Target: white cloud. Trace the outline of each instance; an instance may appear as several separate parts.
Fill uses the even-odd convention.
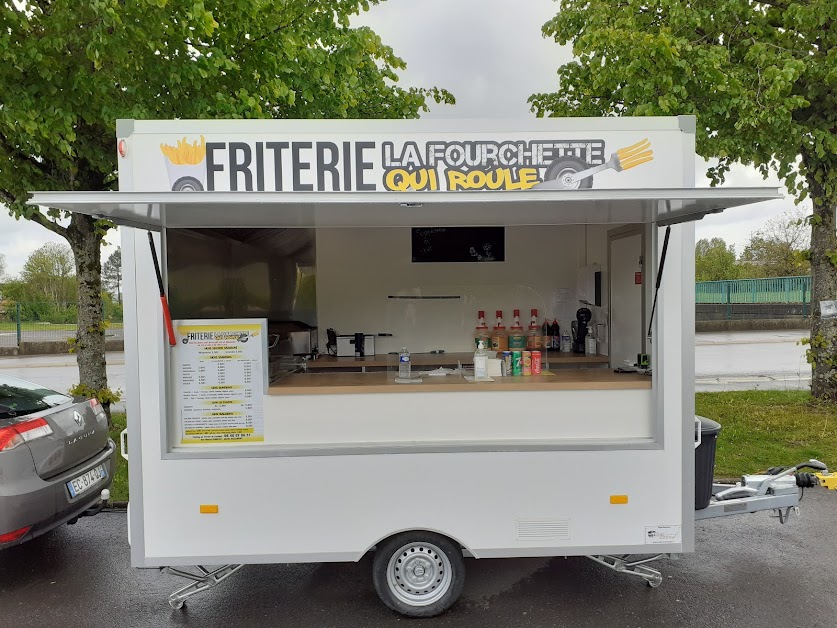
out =
[[[19,274],[28,256],[34,251],[49,242],[56,242],[66,244],[66,240],[38,224],[28,220],[22,219],[17,220],[9,215],[7,209],[0,204],[0,252],[6,257],[6,271],[9,276],[15,276]],[[105,260],[119,244],[119,233],[111,233],[106,240],[109,246],[102,249],[102,256]]]

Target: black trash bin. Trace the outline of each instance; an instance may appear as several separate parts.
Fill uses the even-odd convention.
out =
[[[701,443],[695,450],[695,510],[701,510],[707,508],[710,502],[712,491],[717,438],[722,428],[720,424],[704,417],[695,417],[700,421]]]

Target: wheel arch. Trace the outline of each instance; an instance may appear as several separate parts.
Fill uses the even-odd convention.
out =
[[[470,547],[461,541],[458,537],[443,530],[431,527],[418,527],[416,528],[408,527],[393,531],[387,534],[382,536],[372,543],[362,552],[355,557],[355,562],[358,562],[378,545],[390,538],[399,534],[407,532],[428,532],[437,534],[446,537],[461,547],[465,556],[479,558],[479,555]]]

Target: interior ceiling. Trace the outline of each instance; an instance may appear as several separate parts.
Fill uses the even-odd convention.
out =
[[[275,250],[284,255],[292,255],[311,246],[314,241],[314,230],[310,228],[198,228],[192,229],[195,233],[214,238],[232,239],[244,244]]]

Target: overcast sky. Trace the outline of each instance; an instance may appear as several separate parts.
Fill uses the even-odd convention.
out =
[[[451,107],[436,106],[424,117],[471,118],[526,118],[532,116],[526,101],[532,93],[556,90],[556,68],[571,58],[569,51],[542,37],[541,26],[557,12],[558,3],[548,0],[388,0],[357,19],[356,23],[370,25],[407,63],[407,69],[401,76],[404,85],[445,87],[455,95],[458,104]],[[739,254],[751,232],[758,229],[766,220],[792,205],[792,199],[736,209],[708,217],[697,223],[697,238],[723,237],[727,242],[734,243]],[[0,253],[5,253],[9,274],[18,274],[27,255],[47,241],[64,241],[44,228],[24,220],[16,221],[0,209]],[[766,182],[752,169],[740,167],[732,172],[727,185],[739,186],[782,185],[775,178]],[[705,175],[705,163],[698,164],[697,185],[709,185]],[[115,243],[103,252],[103,260],[115,249]]]

